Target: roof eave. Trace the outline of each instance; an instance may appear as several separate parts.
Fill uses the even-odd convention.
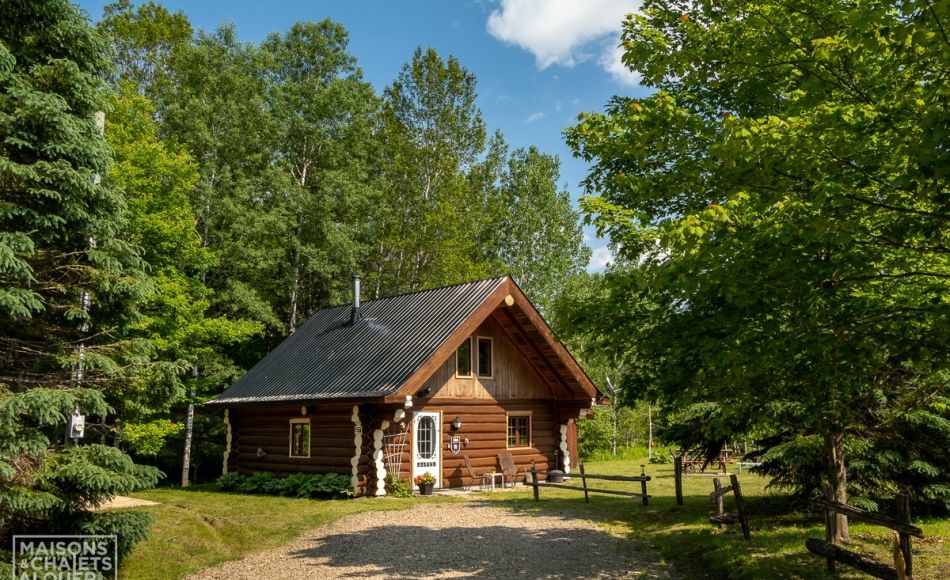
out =
[[[362,403],[371,402],[382,398],[391,393],[388,391],[379,391],[359,395],[355,395],[351,393],[318,395],[310,394],[246,397],[235,397],[223,399],[216,399],[206,402],[203,406],[214,407],[234,407],[265,404],[312,403]]]

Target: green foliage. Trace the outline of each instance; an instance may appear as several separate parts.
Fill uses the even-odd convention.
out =
[[[90,417],[88,435],[94,433],[95,417],[103,418],[111,411],[103,392],[121,371],[147,365],[151,344],[128,334],[138,315],[138,307],[152,292],[140,251],[127,237],[128,214],[125,196],[107,178],[111,154],[95,123],[95,113],[105,110],[100,75],[110,67],[108,46],[73,5],[64,0],[2,3],[0,25],[0,165],[0,328],[0,356],[4,361],[0,385],[0,544],[7,545],[13,533],[67,533],[84,529],[124,529],[130,533],[122,545],[125,552],[144,534],[149,522],[133,515],[123,519],[89,511],[117,494],[154,486],[161,472],[136,464],[118,449],[102,445],[62,446],[67,418],[76,410]]]
[[[223,491],[236,491],[242,479],[239,473],[235,471],[230,471],[223,474],[215,480],[217,487]]]
[[[262,331],[262,324],[212,312],[213,291],[201,280],[215,261],[214,255],[203,243],[196,229],[196,217],[189,196],[199,181],[199,167],[186,151],[160,138],[155,120],[156,105],[137,92],[130,82],[121,82],[110,99],[111,110],[106,123],[106,137],[116,158],[108,177],[124,192],[129,208],[128,237],[142,248],[142,256],[150,266],[155,292],[140,305],[142,313],[129,332],[147,339],[152,346],[149,363],[116,377],[109,392],[110,402],[121,429],[117,429],[117,440],[139,456],[162,461],[163,468],[174,469],[177,461],[167,462],[160,456],[163,446],[181,432],[182,424],[168,418],[173,406],[185,402],[187,390],[206,398],[217,391],[240,372],[221,350],[224,346],[245,341]],[[197,379],[193,375],[197,364],[200,373]]]
[[[94,179],[107,173],[110,160],[108,148],[96,129],[95,113],[104,109],[96,74],[108,67],[107,46],[69,2],[51,0],[43,2],[5,4],[0,30],[0,135],[4,136],[0,152],[0,182],[4,183],[0,213],[0,314],[0,352],[5,362],[2,380],[18,391],[37,385],[68,385],[78,355],[75,345],[84,340],[84,378],[90,383],[122,365],[136,363],[143,345],[121,339],[120,332],[134,319],[136,302],[148,294],[149,288],[138,250],[123,236],[127,208],[120,191],[105,181]],[[91,305],[87,308],[80,307],[84,296]]]
[[[120,560],[131,553],[135,545],[149,538],[149,530],[155,520],[154,515],[148,512],[128,510],[105,512],[98,514],[91,518],[87,518],[79,522],[75,530],[78,533],[93,535],[117,535],[117,549]]]
[[[506,210],[498,227],[500,259],[517,282],[544,313],[568,279],[584,272],[590,258],[590,251],[584,243],[579,221],[579,213],[574,209],[567,189],[558,191],[559,161],[555,156],[541,153],[536,147],[515,150],[508,160],[507,170],[501,177],[501,202]]]
[[[217,479],[217,486],[224,491],[237,491],[242,493],[276,495],[281,495],[299,498],[311,498],[334,499],[353,497],[353,492],[350,477],[346,475],[333,473],[321,474],[306,474],[298,473],[282,478],[271,472],[256,472],[248,476],[242,476],[235,472],[228,472]]]
[[[243,478],[237,487],[237,491],[244,493],[264,493],[275,494],[280,492],[280,480],[274,473],[268,472],[256,472]]]
[[[180,49],[191,40],[192,32],[191,24],[182,12],[170,13],[165,7],[150,1],[141,3],[135,8],[129,0],[118,0],[103,6],[103,17],[96,27],[110,38],[115,51],[116,77],[131,82],[152,98],[166,89],[170,81],[172,64]]]
[[[886,494],[909,488],[920,501],[945,501],[938,473],[947,473],[945,409],[936,410],[929,402],[946,400],[950,386],[946,374],[950,336],[950,263],[946,176],[947,76],[943,72],[948,51],[941,13],[928,3],[812,2],[794,7],[782,2],[648,3],[624,25],[624,62],[659,90],[645,98],[613,98],[605,113],[585,115],[566,135],[576,153],[593,163],[584,208],[599,231],[610,236],[622,264],[606,278],[605,297],[588,320],[611,334],[598,345],[625,362],[623,394],[632,400],[657,401],[672,415],[708,408],[694,417],[700,430],[681,430],[684,439],[704,438],[703,447],[713,451],[726,439],[754,435],[767,443],[776,480],[805,486],[819,478],[819,465],[842,501],[846,476],[853,492]],[[817,436],[822,442],[823,458],[807,455]]]
[[[408,482],[399,478],[397,474],[393,473],[387,473],[385,481],[385,489],[388,496],[400,498],[411,497],[412,493]]]
[[[288,496],[302,498],[322,498],[331,499],[353,497],[353,491],[350,477],[343,474],[330,473],[326,474],[293,474],[284,479],[280,493]]]
[[[128,446],[129,450],[140,456],[154,457],[160,452],[168,436],[180,433],[183,428],[182,424],[173,422],[167,419],[157,419],[146,423],[127,423],[123,425],[122,440]]]

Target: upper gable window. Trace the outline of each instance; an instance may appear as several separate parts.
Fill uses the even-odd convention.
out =
[[[456,354],[456,375],[462,377],[468,377],[472,376],[472,338],[467,338],[459,347]]]
[[[477,372],[479,377],[489,378],[493,378],[493,342],[491,338],[487,337],[477,337]]]

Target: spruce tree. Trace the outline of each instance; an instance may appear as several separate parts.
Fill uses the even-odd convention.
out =
[[[147,344],[122,339],[127,325],[136,318],[135,306],[147,295],[149,286],[137,249],[124,240],[125,208],[121,192],[99,177],[107,173],[111,156],[94,117],[103,109],[100,77],[109,64],[108,46],[68,0],[0,1],[0,129],[0,482],[0,546],[9,547],[8,534],[31,532],[117,532],[123,552],[145,533],[149,516],[133,513],[95,515],[88,510],[112,496],[155,484],[158,470],[137,465],[112,446],[64,444],[67,420],[74,411],[90,416],[91,422],[109,412],[101,389],[119,368],[139,361]]]

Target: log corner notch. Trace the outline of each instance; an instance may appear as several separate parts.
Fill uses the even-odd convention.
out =
[[[813,499],[812,503],[823,508],[824,513],[826,536],[824,541],[814,538],[808,538],[804,546],[811,552],[826,558],[828,572],[834,574],[839,561],[877,578],[888,579],[911,579],[913,573],[911,536],[922,538],[923,534],[921,529],[911,524],[909,495],[901,494],[896,498],[897,515],[894,519],[834,501],[831,486],[823,484],[823,498]],[[835,544],[837,515],[839,514],[889,528],[895,531],[897,536],[893,568],[887,565],[857,553],[845,549]]]
[[[386,475],[386,471],[384,459],[383,442],[385,431],[391,423],[387,420],[383,420],[378,428],[373,431],[373,451],[372,455],[375,477],[376,475],[376,488],[373,494],[377,497],[382,497],[386,495],[385,485]]]
[[[224,423],[226,427],[226,445],[223,454],[222,476],[223,475],[228,473],[228,464],[230,456],[232,443],[232,428],[230,418],[229,409],[224,409]]]
[[[362,425],[359,413],[359,405],[353,405],[351,420],[354,425],[354,436],[353,441],[355,450],[354,455],[351,459],[351,485],[355,496],[359,494],[359,479],[358,474],[360,458],[362,455]]]

